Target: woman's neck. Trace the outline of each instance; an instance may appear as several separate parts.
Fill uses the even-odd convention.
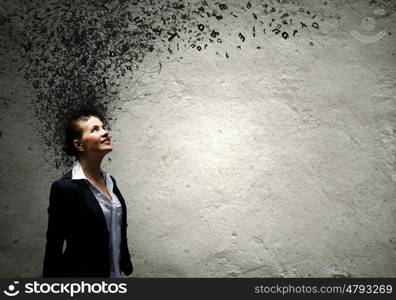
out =
[[[84,173],[87,178],[96,182],[100,182],[103,178],[102,177],[101,170],[100,168],[103,157],[94,157],[90,156],[92,157],[80,157],[78,160],[82,168]]]

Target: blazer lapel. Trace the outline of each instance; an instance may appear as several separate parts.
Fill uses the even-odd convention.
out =
[[[80,196],[82,199],[87,205],[101,220],[101,222],[106,229],[107,230],[108,230],[107,225],[105,218],[105,217],[99,203],[89,187],[85,180],[75,180],[78,181],[79,187],[79,192]]]
[[[99,203],[85,181],[83,180],[79,180],[81,187],[80,193],[82,198],[88,206],[89,207],[102,219],[102,222],[105,226],[107,229],[106,222],[106,221],[101,207]]]
[[[78,182],[79,186],[79,191],[80,195],[83,200],[87,205],[101,220],[104,227],[108,230],[107,225],[105,218],[105,217],[99,203],[86,182],[83,178],[78,180],[74,180]],[[63,178],[71,180],[72,176],[72,172],[70,171],[65,174]],[[124,208],[126,206],[125,205],[121,199],[122,197],[121,194],[119,198],[121,203]],[[116,189],[118,193],[116,193],[117,197],[119,196],[119,192],[118,189]]]
[[[115,195],[116,195],[120,202],[124,207],[125,203],[125,202],[117,186],[115,185],[114,184],[113,191]]]
[[[123,227],[126,226],[126,217],[127,219],[126,212],[126,206],[125,201],[122,196],[115,182],[112,177],[113,185],[113,191],[114,193],[117,197],[120,202],[120,203],[122,207],[123,212],[122,217],[122,223]]]

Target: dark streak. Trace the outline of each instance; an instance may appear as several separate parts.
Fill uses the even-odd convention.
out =
[[[207,48],[216,47],[228,38],[227,33],[236,31],[222,32],[219,25],[230,26],[238,22],[238,16],[255,19],[251,34],[256,37],[256,31],[266,33],[267,28],[289,42],[299,33],[298,37],[303,36],[305,30],[320,29],[319,22],[312,22],[316,15],[302,7],[296,12],[275,9],[273,0],[262,0],[258,8],[249,1],[241,7],[231,7],[227,2],[199,0],[195,2],[170,0],[158,1],[145,0],[140,1],[130,0],[48,1],[44,3],[21,0],[22,4],[19,12],[7,22],[14,24],[19,36],[20,55],[26,62],[21,72],[31,87],[34,95],[33,103],[36,115],[40,124],[39,130],[45,144],[53,152],[56,166],[64,165],[71,162],[62,152],[63,138],[61,133],[67,117],[76,111],[95,111],[104,116],[106,122],[114,119],[114,110],[120,94],[121,78],[132,78],[136,76],[147,54],[154,51],[158,57],[162,54],[169,58],[173,56],[180,57],[180,52],[190,48],[196,48],[197,52],[204,53]],[[301,25],[300,33],[293,25],[293,20]],[[247,38],[240,32],[238,36],[240,41],[245,42]],[[160,61],[158,74],[162,72],[162,65]],[[296,19],[296,13],[302,18]],[[225,52],[227,60],[229,55]]]

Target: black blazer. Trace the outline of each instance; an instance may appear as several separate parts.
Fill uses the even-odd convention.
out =
[[[70,171],[63,176],[63,178],[52,183],[49,200],[47,240],[44,260],[43,277],[110,277],[109,233],[106,224],[105,218],[99,203],[84,180],[72,180],[72,172]],[[130,275],[133,270],[127,243],[126,230],[127,226],[126,222],[127,216],[125,202],[116,184],[115,180],[111,175],[114,185],[113,191],[120,201],[123,212],[121,234],[120,263],[120,270],[126,275]],[[63,252],[64,240],[67,246]]]

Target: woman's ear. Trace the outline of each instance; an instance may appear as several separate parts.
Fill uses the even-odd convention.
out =
[[[80,139],[75,139],[74,141],[73,139],[73,144],[77,151],[79,152],[83,152],[84,150],[82,142],[81,143]]]

